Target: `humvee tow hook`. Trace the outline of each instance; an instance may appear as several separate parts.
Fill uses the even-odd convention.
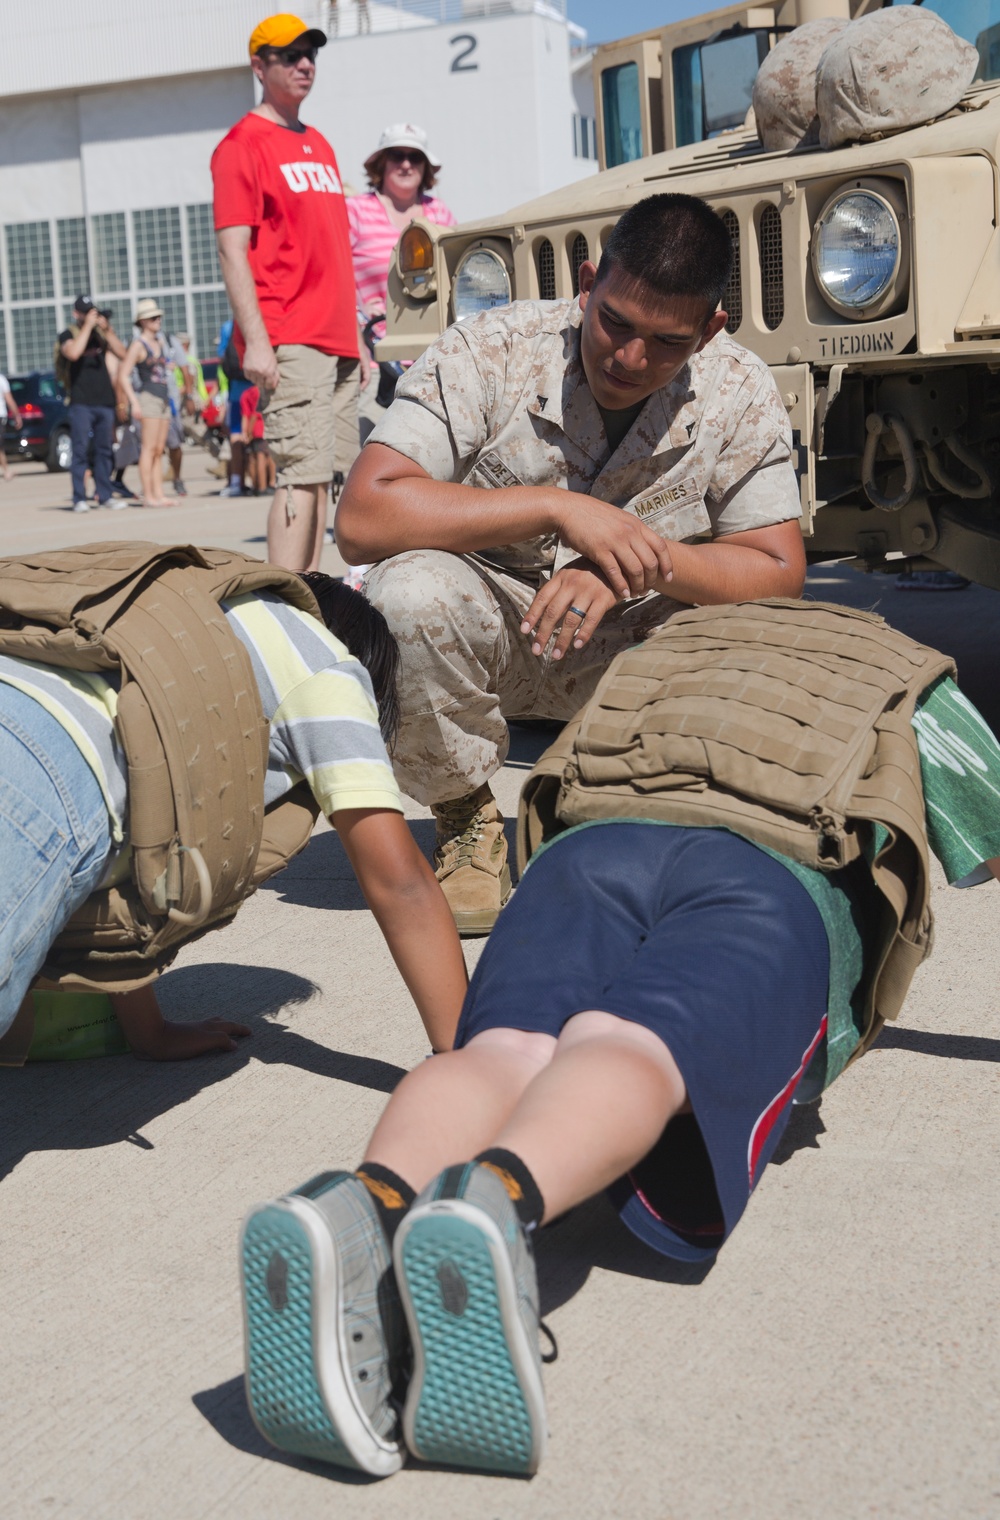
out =
[[[898,512],[912,500],[919,478],[915,445],[909,430],[902,418],[894,414],[870,413],[866,420],[866,437],[861,470],[862,488],[872,505],[884,511]],[[885,433],[894,434],[900,451],[904,468],[904,483],[901,491],[894,497],[885,496],[875,484],[874,473],[875,458],[879,439]]]

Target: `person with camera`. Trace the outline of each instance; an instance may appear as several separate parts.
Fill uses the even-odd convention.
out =
[[[111,327],[111,312],[98,310],[87,296],[79,295],[74,303],[72,324],[57,337],[55,371],[67,394],[72,450],[71,474],[74,512],[87,512],[92,504],[86,498],[85,473],[89,463],[92,467],[95,485],[94,506],[116,508],[125,504],[114,500],[111,480],[115,429],[115,392],[107,361],[108,352],[123,360],[127,349]],[[93,441],[93,455],[90,459],[91,437]]]

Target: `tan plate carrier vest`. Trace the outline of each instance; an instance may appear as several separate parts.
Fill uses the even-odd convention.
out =
[[[536,764],[523,789],[518,820],[518,856],[521,870],[540,843],[567,827],[605,817],[649,818],[692,827],[726,827],[810,868],[831,872],[861,857],[877,821],[889,831],[870,868],[884,908],[877,950],[869,965],[861,1054],[887,1020],[896,1018],[915,970],[931,948],[928,849],[919,755],[911,720],[921,694],[940,676],[956,674],[952,660],[890,628],[881,617],[830,604],[776,600],[694,609],[677,614],[647,642],[616,657],[590,700]]]
[[[173,958],[181,942],[233,917],[246,896],[307,844],[319,810],[304,783],[264,813],[264,790],[269,731],[247,650],[227,623],[219,601],[264,588],[319,618],[319,607],[305,582],[289,571],[225,550],[120,542],[0,560],[0,653],[73,670],[119,674],[120,686],[115,725],[127,762],[131,880],[93,893],[54,942],[37,985],[131,990],[148,982]]]

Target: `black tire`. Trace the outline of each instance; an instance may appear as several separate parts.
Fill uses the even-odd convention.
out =
[[[46,467],[49,472],[63,472],[71,469],[72,449],[70,433],[68,427],[57,427],[51,432],[46,459]]]

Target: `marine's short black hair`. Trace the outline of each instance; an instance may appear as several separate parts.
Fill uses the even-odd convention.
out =
[[[720,304],[732,269],[734,255],[731,237],[721,218],[699,197],[666,192],[642,199],[621,216],[604,247],[597,274],[598,284],[616,270],[663,298],[683,298],[704,301],[710,315]]]
[[[398,646],[383,614],[369,602],[364,594],[321,572],[304,572],[302,577],[314,594],[327,627],[367,669],[371,678],[378,709],[382,736],[391,752],[399,723],[398,671],[399,667]]]

